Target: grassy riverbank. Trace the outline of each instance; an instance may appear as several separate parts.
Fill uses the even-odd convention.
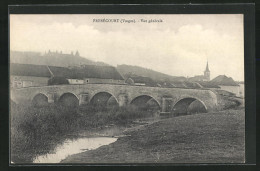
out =
[[[101,147],[97,149],[70,156],[61,162],[68,163],[150,163],[204,163],[239,163],[244,162],[244,155],[245,151],[244,146],[245,120],[244,109],[238,109],[236,110],[228,110],[224,111],[201,114],[182,116],[166,119],[160,121],[126,133],[129,136],[119,138],[116,142],[109,145]]]
[[[129,124],[134,120],[138,118],[142,118],[151,117],[151,111],[145,110],[140,111],[133,107],[126,107],[122,108],[116,107],[107,108],[86,106],[85,107],[71,108],[55,105],[48,106],[40,108],[35,108],[28,105],[17,105],[11,102],[11,126],[10,124],[11,132],[11,160],[15,163],[31,163],[34,157],[38,155],[45,154],[53,150],[56,145],[62,142],[67,138],[74,138],[70,136],[80,131],[101,128],[111,124],[122,126],[125,126]]]

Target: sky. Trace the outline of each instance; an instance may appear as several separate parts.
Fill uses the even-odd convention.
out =
[[[44,14],[32,15],[25,14],[13,15],[10,16],[10,50],[23,51],[35,51],[43,53],[48,50],[55,51],[61,51],[64,53],[70,53],[78,50],[81,56],[94,61],[101,61],[109,64],[115,66],[123,64],[139,66],[175,76],[180,76],[191,77],[197,75],[202,75],[208,61],[211,74],[211,79],[219,75],[227,75],[237,81],[244,81],[244,53],[243,18],[243,14],[188,14],[182,15],[178,14],[158,15],[134,15],[130,14],[122,15],[70,14],[48,15]],[[103,19],[118,19],[117,22],[99,22]],[[160,22],[148,22],[152,19]],[[122,22],[131,20],[136,22]],[[147,22],[141,22],[146,20]]]

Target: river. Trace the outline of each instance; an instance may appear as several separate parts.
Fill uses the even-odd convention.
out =
[[[80,153],[85,152],[89,150],[93,150],[105,145],[108,145],[116,141],[117,139],[116,137],[124,136],[124,132],[128,130],[136,129],[145,125],[153,123],[161,119],[157,118],[148,118],[146,119],[141,120],[143,121],[134,122],[134,124],[126,128],[127,127],[110,126],[105,128],[101,130],[95,130],[94,132],[90,131],[84,131],[78,134],[77,136],[78,138],[71,139],[67,139],[61,144],[57,145],[53,151],[46,154],[37,156],[33,161],[33,163],[59,163],[64,159],[71,155]]]
[[[68,139],[66,140],[61,144],[56,147],[52,153],[50,153],[43,155],[38,156],[34,159],[33,163],[58,163],[62,160],[71,155],[99,148],[101,146],[110,144],[116,141],[117,139],[118,138],[108,137],[92,137],[90,138],[85,137],[81,138],[73,139],[74,140]]]

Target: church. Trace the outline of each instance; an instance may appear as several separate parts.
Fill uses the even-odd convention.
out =
[[[189,81],[193,82],[197,82],[198,80],[198,82],[205,81],[210,81],[210,72],[208,64],[208,62],[207,60],[206,68],[204,72],[204,75],[197,75],[193,77],[188,78]]]

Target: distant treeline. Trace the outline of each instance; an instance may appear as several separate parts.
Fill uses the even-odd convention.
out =
[[[67,54],[55,53],[55,52],[48,54],[42,54],[38,52],[25,52],[15,51],[11,51],[10,54],[10,62],[13,63],[27,64],[42,65],[56,66],[65,67],[71,66],[86,65],[109,65],[102,62],[95,62],[86,58],[80,56],[76,56],[72,54]]]

